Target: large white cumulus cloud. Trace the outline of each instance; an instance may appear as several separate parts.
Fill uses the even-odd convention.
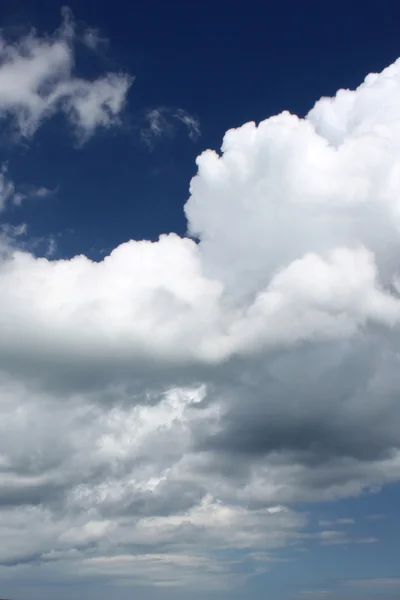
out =
[[[62,573],[153,581],[157,585],[197,584],[201,573],[207,573],[207,586],[235,580],[235,564],[224,551],[235,549],[243,560],[265,563],[275,559],[270,553],[288,543],[302,544],[305,517],[290,508],[291,503],[357,495],[365,487],[400,479],[399,335],[400,313],[398,252],[400,248],[400,61],[378,75],[370,75],[356,91],[340,91],[335,98],[320,100],[304,120],[284,112],[257,125],[251,123],[226,133],[221,154],[206,150],[200,157],[185,209],[191,238],[168,234],[157,242],[129,241],[97,264],[84,256],[54,261],[9,248],[4,250],[0,265],[0,414],[0,529],[11,550],[0,555],[4,575],[33,561],[42,563],[50,580]],[[35,533],[28,537],[21,534],[23,527]]]
[[[248,124],[225,135],[221,156],[208,150],[198,158],[199,173],[191,182],[191,196],[185,208],[190,232],[199,238],[200,244],[174,235],[165,236],[156,243],[132,241],[117,248],[100,265],[80,256],[69,261],[49,262],[18,253],[2,266],[3,314],[9,324],[19,318],[19,311],[29,311],[29,326],[48,334],[49,343],[62,339],[79,346],[108,340],[113,351],[124,350],[127,354],[149,352],[180,361],[185,355],[199,361],[219,361],[252,349],[317,337],[328,338],[351,334],[367,322],[394,325],[400,317],[400,305],[396,296],[396,261],[400,221],[399,201],[398,132],[393,94],[399,84],[397,63],[378,77],[369,77],[360,89],[346,94],[358,119],[342,113],[342,92],[334,100],[321,100],[304,120],[285,112],[258,125]],[[338,146],[329,140],[329,127],[341,117],[347,134]],[[31,301],[24,307],[24,284]],[[390,114],[394,125],[387,125]]]

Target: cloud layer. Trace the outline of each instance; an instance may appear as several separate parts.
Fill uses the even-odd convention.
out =
[[[286,113],[226,133],[220,154],[207,150],[199,158],[185,209],[190,237],[163,235],[158,242],[129,241],[98,264],[81,255],[68,260],[47,260],[10,247],[2,249],[0,268],[0,539],[0,576],[23,577],[29,564],[43,564],[39,576],[52,581],[61,577],[102,577],[161,586],[205,584],[216,588],[237,582],[243,561],[255,571],[278,558],[274,552],[288,544],[300,545],[308,538],[306,517],[295,510],[296,502],[346,497],[400,477],[399,333],[400,311],[398,262],[400,214],[400,61],[378,75],[370,75],[357,91],[339,91],[335,98],[320,100],[304,120]],[[0,73],[0,111],[12,116],[20,134],[28,137],[56,109],[63,111],[83,137],[117,120],[130,81],[126,76],[110,75],[90,83],[72,76],[71,23],[67,20],[56,37],[44,40],[33,35],[12,47],[3,43]],[[348,536],[328,529],[314,537],[322,543],[349,543]]]

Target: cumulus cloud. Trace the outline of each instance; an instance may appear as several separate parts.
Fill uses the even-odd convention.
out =
[[[81,255],[68,260],[51,260],[10,248],[0,262],[0,495],[1,539],[10,541],[0,551],[0,561],[5,570],[39,561],[50,578],[61,571],[79,577],[100,576],[163,586],[208,584],[217,587],[241,581],[239,562],[257,571],[259,559],[266,551],[273,561],[285,545],[307,543],[306,516],[291,508],[294,503],[348,497],[400,478],[399,330],[400,314],[398,255],[399,243],[400,61],[380,74],[370,76],[356,91],[340,91],[334,99],[321,99],[304,120],[284,112],[257,125],[251,123],[226,133],[220,154],[207,150],[197,160],[198,172],[190,184],[190,197],[185,207],[190,236],[164,235],[157,242],[133,241],[123,244],[98,264]],[[323,545],[351,540],[345,533],[328,528],[316,537]],[[89,94],[75,113],[82,128],[90,130],[103,120],[85,117]],[[359,543],[376,541],[367,535]]]
[[[3,32],[0,36],[0,120],[11,119],[14,134],[29,139],[42,124],[47,119],[57,111],[61,111],[73,125],[79,141],[86,141],[98,127],[108,127],[117,123],[132,79],[124,73],[109,73],[95,80],[82,79],[74,75],[74,67],[76,38],[74,22],[68,10],[64,10],[64,19],[61,27],[54,35],[45,37],[39,35],[34,31],[22,39],[15,41],[7,39]],[[88,30],[85,40],[93,45],[95,37],[94,31]]]

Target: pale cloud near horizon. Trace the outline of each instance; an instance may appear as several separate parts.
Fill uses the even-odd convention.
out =
[[[336,521],[323,520],[319,520],[319,525],[323,527],[331,527],[337,525],[351,525],[355,524],[355,520],[350,518],[341,518],[339,519],[334,520]]]
[[[372,535],[358,538],[334,529],[307,535],[308,516],[291,507],[296,503],[346,498],[400,478],[399,384],[400,275],[398,265],[400,214],[400,61],[378,75],[370,75],[356,91],[340,91],[335,98],[320,100],[304,120],[285,112],[257,125],[250,123],[226,133],[220,153],[209,150],[200,155],[185,209],[190,237],[165,234],[156,242],[132,240],[116,248],[98,264],[80,254],[69,260],[49,260],[3,243],[0,264],[0,549],[0,578],[53,583],[67,577],[161,587],[221,588],[237,585],[258,569],[279,561],[279,552],[291,545],[301,548],[311,538],[323,544],[376,542]],[[113,74],[88,83],[71,74],[71,27],[68,20],[53,39],[31,36],[13,49],[3,45],[7,71],[0,69],[0,110],[12,116],[21,135],[31,135],[53,110],[62,110],[84,138],[98,127],[118,124],[130,77]],[[54,76],[50,88],[43,93],[39,84]],[[333,525],[351,525],[351,519],[338,519]]]
[[[339,597],[345,600],[350,600],[354,598],[362,599],[366,598],[375,600],[377,592],[383,593],[386,597],[394,597],[388,594],[395,591],[400,588],[400,578],[383,578],[370,578],[350,579],[339,581],[335,584],[333,588],[317,590],[304,590],[299,593],[299,598],[308,598],[312,599],[323,598],[335,598]],[[364,590],[367,596],[359,596]],[[351,593],[350,597],[346,594],[345,590]],[[352,593],[355,592],[356,596]]]
[[[358,588],[363,588],[365,587],[370,588],[374,588],[378,587],[383,589],[388,588],[400,588],[400,578],[367,578],[361,579],[349,580],[343,583],[345,585]]]

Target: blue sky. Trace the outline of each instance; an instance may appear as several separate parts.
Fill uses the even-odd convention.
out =
[[[400,473],[399,335],[400,129],[400,48],[397,3],[317,3],[261,4],[151,2],[69,2],[67,9],[55,1],[17,1],[0,6],[0,540],[0,596],[18,599],[157,598],[235,598],[370,600],[400,598],[400,570],[398,564]]]

